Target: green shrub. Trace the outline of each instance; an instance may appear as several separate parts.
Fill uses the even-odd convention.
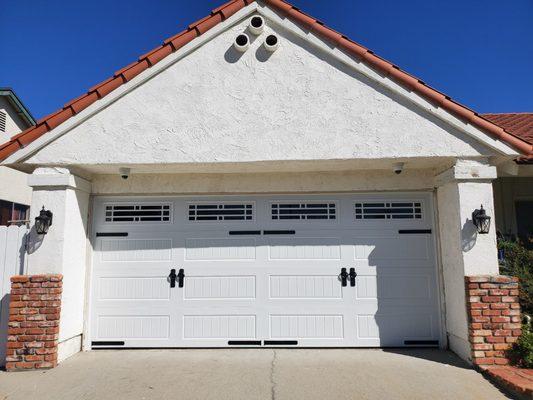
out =
[[[531,328],[530,324],[524,324],[522,328],[522,334],[518,340],[508,352],[509,360],[510,358],[511,363],[522,368],[533,368],[533,332]]]
[[[533,316],[533,251],[527,249],[519,243],[514,241],[505,241],[503,240],[498,242],[498,249],[504,254],[504,259],[500,267],[500,274],[518,277],[520,281],[520,286],[519,299],[521,307],[523,313]]]

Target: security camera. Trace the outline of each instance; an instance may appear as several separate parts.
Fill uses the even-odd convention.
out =
[[[125,180],[129,178],[130,173],[131,169],[129,168],[119,168],[119,172],[121,176],[121,178]]]
[[[399,163],[395,163],[393,166],[393,170],[395,174],[401,174],[403,170],[404,164],[405,163],[401,162]]]

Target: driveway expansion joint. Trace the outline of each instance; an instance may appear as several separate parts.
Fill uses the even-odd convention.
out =
[[[272,349],[273,355],[271,362],[270,371],[271,394],[271,400],[275,400],[276,398],[276,384],[274,376],[274,371],[276,366],[276,362],[277,354],[275,349]]]

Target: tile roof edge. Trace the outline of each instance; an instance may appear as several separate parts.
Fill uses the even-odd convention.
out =
[[[37,125],[22,132],[0,146],[0,161],[4,160],[11,155],[67,120],[153,65],[226,19],[256,0],[232,0],[215,9],[207,16],[195,22],[179,34],[164,41],[163,44],[146,53],[135,62],[119,70],[111,77],[101,83],[94,86],[85,94],[69,102],[61,109],[38,121]],[[494,135],[528,157],[533,157],[533,146],[519,138],[470,109],[454,101],[450,97],[427,85],[419,79],[409,74],[390,62],[376,55],[370,50],[328,27],[316,19],[304,13],[294,6],[282,0],[261,0],[335,45],[348,53],[361,59],[418,94],[463,120],[476,126],[480,129]],[[79,107],[73,107],[75,103],[80,103]],[[91,100],[85,99],[92,96]],[[26,135],[28,140],[24,140]]]

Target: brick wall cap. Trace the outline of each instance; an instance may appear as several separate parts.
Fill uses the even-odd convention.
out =
[[[30,281],[30,277],[29,276],[21,275],[14,275],[16,276],[12,276],[10,279],[12,283],[25,283]]]
[[[516,277],[509,276],[503,275],[476,275],[472,276],[465,276],[465,282],[470,283],[510,283],[517,282],[520,280]]]
[[[12,283],[24,283],[32,281],[36,281],[40,279],[44,279],[48,281],[60,282],[63,278],[63,274],[38,274],[34,275],[16,275],[11,277],[10,279]]]

